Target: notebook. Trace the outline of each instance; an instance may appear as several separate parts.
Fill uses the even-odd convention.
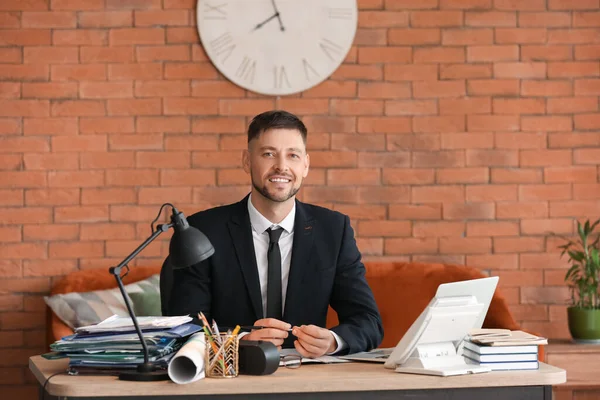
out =
[[[380,363],[384,363],[388,358],[395,348],[379,348],[381,349],[376,349],[366,352],[360,352],[338,357],[343,359],[355,361],[359,361]]]

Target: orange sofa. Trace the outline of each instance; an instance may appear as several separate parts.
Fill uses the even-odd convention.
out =
[[[471,267],[431,263],[375,262],[366,262],[366,277],[372,289],[381,313],[384,329],[384,337],[381,347],[394,347],[410,326],[434,296],[438,286],[442,283],[486,277],[479,269]],[[117,286],[114,277],[104,270],[85,270],[73,272],[58,281],[52,289],[51,295],[109,289]],[[496,290],[484,323],[485,328],[502,328],[514,330],[520,329],[499,290]],[[59,319],[53,312],[49,309],[48,330],[48,344],[66,335],[72,334],[72,330]],[[125,284],[138,281],[160,272],[160,266],[155,267],[132,267],[129,274],[124,280]],[[331,309],[328,316],[327,326],[334,326],[337,322],[337,315]],[[540,347],[540,357],[544,356]]]

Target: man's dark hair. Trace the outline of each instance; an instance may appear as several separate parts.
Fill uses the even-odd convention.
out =
[[[272,110],[260,114],[254,117],[249,126],[248,131],[248,143],[253,139],[257,138],[264,132],[270,129],[291,129],[298,130],[302,137],[304,144],[306,144],[307,136],[307,130],[303,122],[296,116],[286,111],[280,110]]]

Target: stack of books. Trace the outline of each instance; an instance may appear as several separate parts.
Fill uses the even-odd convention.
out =
[[[480,329],[471,332],[468,336],[463,345],[463,355],[468,363],[482,365],[494,370],[530,370],[539,368],[538,355],[538,345],[547,344],[547,339],[521,331],[513,331],[502,329]]]
[[[49,346],[54,351],[43,356],[48,359],[69,358],[69,366],[72,371],[113,371],[135,368],[145,360],[142,345],[130,318],[113,316],[97,324],[78,328],[75,334],[62,338]],[[149,360],[159,367],[167,368],[169,361],[192,334],[202,330],[200,326],[191,323],[192,319],[187,317],[139,317],[138,322],[149,352]]]

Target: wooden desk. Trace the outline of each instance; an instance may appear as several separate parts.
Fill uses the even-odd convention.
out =
[[[600,376],[597,374],[600,369],[600,345],[588,344],[576,344],[570,339],[551,339],[545,349],[545,361],[566,370],[568,379],[566,383],[558,385],[554,387],[554,396],[555,400],[568,400],[580,398],[600,398]]]
[[[119,381],[115,376],[70,376],[62,374],[52,377],[46,387],[47,395],[80,399],[110,399],[115,397],[137,399],[165,399],[175,396],[185,399],[203,396],[220,399],[296,399],[305,398],[316,399],[325,398],[329,400],[366,398],[371,399],[480,399],[497,400],[501,399],[522,400],[529,399],[552,400],[551,385],[566,382],[565,370],[541,363],[538,371],[496,372],[450,377],[402,374],[383,368],[382,364],[360,363],[339,364],[306,364],[297,369],[279,368],[274,374],[266,376],[252,376],[242,375],[232,379],[203,379],[187,385],[177,385],[170,381],[154,382],[137,382]],[[42,387],[48,376],[67,368],[67,360],[46,360],[38,355],[29,359],[29,367]],[[40,389],[40,400],[44,393]]]

